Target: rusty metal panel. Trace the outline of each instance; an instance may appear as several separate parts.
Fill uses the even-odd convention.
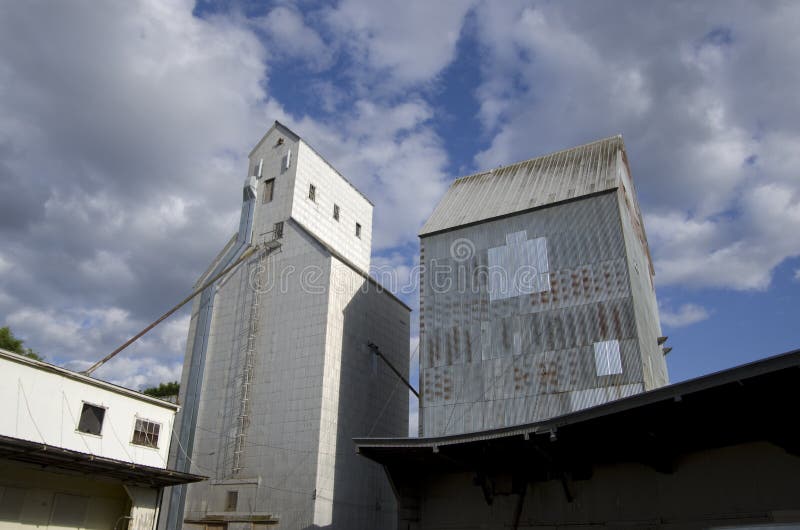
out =
[[[545,419],[644,388],[641,336],[636,319],[637,306],[632,299],[631,278],[616,193],[608,193],[425,237],[426,262],[452,268],[449,283],[443,275],[435,283],[430,270],[425,271],[420,305],[426,309],[421,330],[421,365],[423,434],[427,436],[454,434]],[[518,246],[507,257],[504,267],[536,266],[547,269],[548,289],[542,292],[509,291],[515,296],[490,298],[490,277],[484,269],[490,264],[489,253],[492,248]],[[618,341],[621,373],[597,376],[594,343]],[[469,252],[456,258],[452,251],[456,244],[467,244]],[[541,240],[545,246],[534,249],[524,242]]]
[[[512,213],[585,195],[617,186],[617,151],[625,151],[621,136],[615,136],[591,143],[507,166],[457,179],[451,186],[421,230],[420,236],[478,221]]]

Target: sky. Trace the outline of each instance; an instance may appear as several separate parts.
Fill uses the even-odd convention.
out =
[[[192,284],[237,228],[247,153],[277,118],[301,135],[374,202],[373,263],[409,277],[418,258],[418,230],[454,178],[617,134],[623,134],[654,260],[662,326],[673,350],[667,357],[671,381],[680,381],[800,347],[797,305],[800,277],[800,3],[772,1],[438,1],[229,1],[152,0],[99,2],[0,2],[0,320],[49,361],[79,370],[108,353],[191,291]],[[135,389],[179,378],[189,317],[183,310],[96,372],[97,376]],[[417,344],[417,310],[412,315],[412,348]],[[402,294],[411,307],[418,307],[418,294]]]

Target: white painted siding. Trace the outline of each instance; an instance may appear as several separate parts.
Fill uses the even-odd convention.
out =
[[[372,224],[372,206],[367,199],[339,174],[323,159],[302,141],[299,141],[296,163],[296,178],[291,213],[292,217],[309,230],[316,237],[330,246],[358,267],[365,271],[369,270],[370,260]],[[316,189],[314,202],[308,197],[309,187],[312,183]],[[338,221],[333,218],[334,203],[340,207],[340,217]],[[356,222],[361,225],[361,236],[356,238]]]
[[[274,127],[253,152],[250,158],[250,171],[261,163],[261,176],[258,180],[253,229],[253,241],[258,242],[272,238],[272,231],[276,222],[286,221],[291,214],[292,202],[294,195],[296,165],[295,163],[299,141],[279,127]],[[265,181],[274,179],[272,200],[267,203],[263,202]],[[292,153],[292,164],[287,169],[285,162],[288,153]],[[284,142],[277,143],[282,138]]]
[[[0,371],[3,375],[3,382],[0,386],[0,434],[137,464],[165,469],[176,407],[166,402],[162,404],[157,400],[123,389],[115,390],[113,386],[76,374],[67,375],[66,370],[23,358],[14,354],[0,351]],[[100,436],[78,432],[77,428],[84,402],[106,408]],[[131,443],[137,417],[161,424],[157,449]]]

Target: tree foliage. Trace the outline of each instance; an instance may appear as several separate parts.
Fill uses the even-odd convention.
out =
[[[177,381],[173,381],[174,382],[161,383],[156,387],[152,387],[142,390],[142,393],[154,397],[158,397],[158,398],[176,395],[179,393],[179,384]]]
[[[32,349],[24,347],[24,340],[16,338],[9,326],[0,327],[0,348],[8,350],[25,356],[35,360],[41,361],[45,360]]]

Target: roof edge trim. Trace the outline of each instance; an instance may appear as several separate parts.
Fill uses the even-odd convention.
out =
[[[559,201],[535,206],[521,210],[515,211],[465,223],[450,227],[426,232],[421,232],[417,235],[420,238],[432,236],[488,222],[494,221],[549,208],[573,202],[597,197],[606,194],[617,192],[620,187],[616,186],[615,187],[602,190],[587,194],[569,198]]]
[[[386,294],[396,302],[403,306],[409,312],[414,311],[407,304],[381,284],[365,271],[321,240],[306,227],[292,216],[289,220],[320,245],[329,253],[334,257],[350,268],[369,282],[374,285],[379,293]]]
[[[4,349],[0,349],[0,358],[4,358],[14,362],[28,365],[41,370],[82,382],[117,393],[124,395],[159,406],[172,409],[177,411],[180,407],[176,404],[156,398],[128,388],[88,376],[42,361],[35,360],[13,352]]]

